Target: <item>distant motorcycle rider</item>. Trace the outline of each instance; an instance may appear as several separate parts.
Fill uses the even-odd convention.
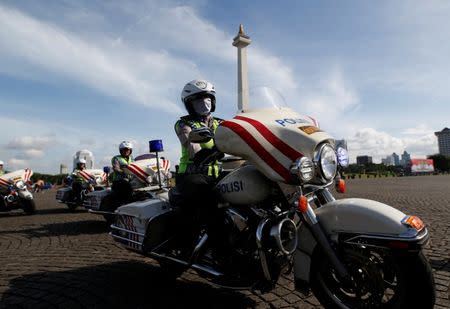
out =
[[[208,128],[214,133],[222,120],[214,118],[211,113],[215,111],[216,105],[216,94],[214,85],[208,81],[204,80],[192,80],[185,85],[181,93],[181,99],[189,115],[181,117],[175,124],[174,128],[181,144],[181,156],[176,179],[176,188],[182,198],[182,211],[195,216],[195,221],[206,222],[214,224],[217,214],[218,195],[215,189],[216,180],[219,174],[219,162],[216,160],[202,165],[201,162],[214,148],[214,140],[210,140],[204,143],[191,143],[189,140],[189,135],[192,130],[204,127]],[[207,228],[209,233],[212,229]]]
[[[132,156],[133,144],[129,141],[122,141],[119,146],[119,153],[121,154],[115,156],[111,159],[111,163],[113,171],[111,174],[112,189],[119,199],[126,201],[131,200],[132,194],[132,189],[129,181],[131,177],[124,172],[123,168],[135,161]]]
[[[83,189],[87,189],[89,191],[93,191],[93,185],[80,174],[80,172],[84,171],[86,168],[86,160],[82,158],[78,158],[76,162],[76,166],[73,171],[71,176],[73,181],[72,184],[72,190],[74,194],[76,202],[77,201],[81,201],[82,199],[81,195]]]
[[[4,168],[3,170],[4,162],[0,160],[0,176],[4,175],[5,173]]]

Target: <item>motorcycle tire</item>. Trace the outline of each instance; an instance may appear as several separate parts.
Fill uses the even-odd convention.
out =
[[[36,207],[35,202],[34,200],[26,199],[22,199],[21,202],[23,206],[23,211],[24,209],[25,214],[30,215],[34,214],[36,211]]]
[[[351,282],[347,283],[340,279],[324,254],[317,250],[312,259],[313,263],[310,275],[311,280],[310,285],[314,294],[321,304],[328,308],[433,308],[435,300],[435,286],[431,266],[422,252],[398,255],[391,251],[378,248],[366,248],[357,248],[345,249],[341,257],[352,278]]]
[[[71,212],[73,212],[77,209],[78,205],[77,203],[70,203],[66,204],[68,208]]]
[[[163,273],[163,278],[168,282],[176,280],[179,277],[183,274],[186,269],[186,267],[171,261],[163,260],[158,260],[160,266]]]

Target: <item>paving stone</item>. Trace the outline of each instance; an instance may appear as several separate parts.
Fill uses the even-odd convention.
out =
[[[181,278],[171,283],[160,284],[161,272],[156,261],[125,250],[108,235],[109,230],[102,217],[90,214],[81,209],[70,213],[67,207],[55,201],[55,190],[36,195],[37,215],[25,216],[20,213],[0,213],[0,258],[2,262],[0,270],[0,308],[98,308],[195,307],[200,300],[200,307],[215,304],[214,308],[323,308],[313,295],[303,295],[295,291],[292,274],[282,276],[274,290],[268,293],[231,291],[217,288],[191,270],[185,272]],[[348,193],[336,195],[337,199],[352,197],[373,199],[390,205],[408,214],[413,214],[422,218],[430,232],[430,243],[423,251],[432,264],[436,286],[437,296],[435,308],[450,308],[450,225],[447,221],[450,216],[450,174],[445,176],[356,179],[347,181]]]

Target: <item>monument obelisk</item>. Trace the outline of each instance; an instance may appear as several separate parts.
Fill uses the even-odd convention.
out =
[[[245,112],[249,107],[249,87],[248,78],[247,55],[246,48],[251,42],[250,37],[244,33],[243,25],[240,23],[239,31],[237,35],[233,40],[233,46],[237,47],[238,51],[238,111]]]

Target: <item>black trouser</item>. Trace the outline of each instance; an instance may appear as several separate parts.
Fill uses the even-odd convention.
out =
[[[72,185],[72,189],[73,195],[75,200],[81,200],[81,192],[83,188],[82,183],[78,182],[73,182]]]
[[[116,199],[121,203],[127,203],[132,201],[133,191],[131,184],[127,181],[123,179],[119,180],[117,180],[112,183],[111,189],[115,199]]]
[[[182,218],[182,229],[189,229],[194,233],[202,227],[205,227],[210,237],[215,238],[220,230],[220,224],[222,216],[218,207],[218,193],[215,188],[216,182],[216,178],[201,174],[186,174],[188,175],[179,174],[177,177],[177,189],[182,196],[182,204],[181,202],[180,207]]]

